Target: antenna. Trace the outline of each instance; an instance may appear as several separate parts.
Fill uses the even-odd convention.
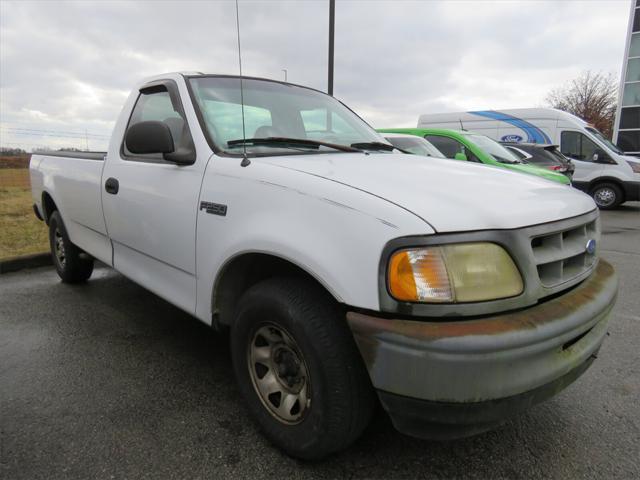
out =
[[[243,158],[241,162],[241,166],[244,167],[249,166],[251,162],[248,158],[246,152],[246,136],[245,123],[244,108],[243,85],[242,69],[241,52],[240,31],[239,22],[239,11],[238,0],[236,0],[236,16],[237,30],[238,52],[239,63],[240,85],[241,107],[242,127],[243,149]]]
[[[334,41],[335,19],[335,0],[329,0],[329,40],[328,63],[328,86],[327,93],[331,96],[333,96],[334,70]]]
[[[461,119],[459,119],[459,121],[461,128],[462,131],[466,131],[464,127]]]

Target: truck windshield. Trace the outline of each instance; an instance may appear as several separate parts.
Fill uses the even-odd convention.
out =
[[[243,124],[240,85],[239,77],[192,77],[190,81],[196,104],[210,137],[217,147],[229,153],[240,153],[245,147],[248,154],[273,155],[295,152],[300,153],[335,153],[354,150],[332,148],[321,144],[323,143],[349,147],[354,144],[359,149],[370,149],[365,145],[372,145],[371,150],[382,150],[373,146],[380,143],[388,143],[361,119],[333,97],[311,89],[277,82],[243,78],[244,127],[246,139],[262,139],[266,138],[312,140],[317,142],[243,141]]]
[[[471,134],[466,137],[486,153],[493,157],[497,162],[508,164],[518,164],[522,162],[516,155],[492,139],[483,135]]]
[[[600,132],[596,128],[586,127],[585,129],[614,152],[621,155],[623,154],[623,151],[614,144],[609,140]]]

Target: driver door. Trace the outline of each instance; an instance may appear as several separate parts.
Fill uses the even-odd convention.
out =
[[[108,233],[113,245],[114,268],[169,301],[190,312],[195,311],[196,274],[195,259],[195,240],[198,199],[205,162],[198,157],[192,165],[180,165],[164,160],[162,154],[134,154],[128,151],[124,140],[118,156],[110,157],[104,168],[102,197],[103,207]],[[193,142],[179,97],[177,84],[169,79],[141,89],[127,127],[142,121],[160,121],[168,125],[176,148],[193,148]]]

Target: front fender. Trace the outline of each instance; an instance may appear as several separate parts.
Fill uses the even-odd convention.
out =
[[[243,253],[266,253],[286,260],[301,268],[319,281],[338,301],[352,306],[374,310],[379,310],[378,281],[380,256],[385,245],[391,239],[416,233],[429,234],[434,232],[423,220],[387,201],[347,186],[305,174],[255,162],[246,169],[239,167],[230,172],[225,168],[229,160],[237,167],[236,159],[216,159],[211,163],[216,164],[217,173],[207,171],[200,199],[227,205],[226,216],[208,214],[201,210],[198,216],[197,253],[198,297],[196,312],[198,317],[206,322],[211,322],[211,297],[217,277],[229,261]]]

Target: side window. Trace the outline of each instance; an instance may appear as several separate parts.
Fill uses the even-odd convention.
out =
[[[482,163],[481,162],[477,156],[475,155],[468,149],[462,145],[461,144],[461,148],[463,149],[463,152],[466,156],[468,160],[469,161],[478,163]]]
[[[581,141],[579,132],[571,131],[563,131],[561,134],[561,153],[566,156],[570,158],[577,159],[581,159]]]
[[[591,140],[582,133],[575,131],[563,131],[561,134],[561,153],[573,159],[589,162],[593,162],[593,157],[596,150],[600,151],[601,149]]]
[[[134,124],[144,121],[160,121],[165,123],[170,129],[176,150],[182,147],[185,148],[192,146],[192,141],[185,121],[180,113],[174,108],[168,91],[164,90],[160,91],[156,91],[140,94],[132,113],[127,129]],[[125,142],[123,148],[126,156],[134,156],[140,158],[148,158],[151,160],[162,160],[162,154],[134,154],[128,150]]]
[[[434,135],[425,135],[425,139],[434,144],[438,150],[439,150],[448,158],[455,158],[456,153],[461,153],[465,155],[468,161],[476,162],[480,162],[478,158],[460,142],[452,138]]]
[[[447,137],[435,135],[425,135],[424,138],[430,142],[448,158],[454,158],[456,153],[464,153],[463,147],[460,143],[453,139]]]

